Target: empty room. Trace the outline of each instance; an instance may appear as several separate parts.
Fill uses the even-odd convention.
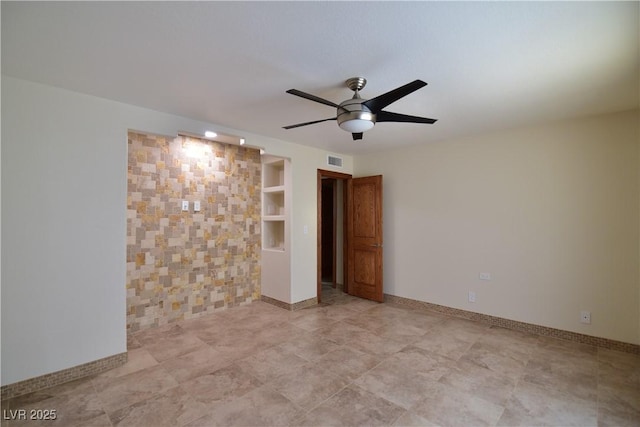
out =
[[[228,2],[49,2],[1,1],[1,425],[124,426],[638,426],[640,422],[640,2],[401,2],[392,1]]]

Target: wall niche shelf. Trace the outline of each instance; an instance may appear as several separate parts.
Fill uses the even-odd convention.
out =
[[[263,155],[262,161],[262,258],[261,277],[262,281],[261,288],[263,295],[290,304],[290,236],[291,180],[290,161],[285,158],[268,155]]]
[[[286,247],[287,224],[288,220],[287,186],[288,182],[287,176],[288,170],[287,159],[270,156],[263,156],[263,163],[262,213],[263,229],[263,234],[262,249],[284,251]]]

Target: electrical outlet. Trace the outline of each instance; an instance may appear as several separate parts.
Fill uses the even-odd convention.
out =
[[[476,301],[476,293],[472,291],[469,291],[468,294],[468,301],[472,303],[475,303]]]
[[[483,272],[479,273],[479,280],[483,280],[487,281],[491,280],[491,274],[486,272],[482,273]]]
[[[194,212],[199,212],[201,210],[201,206],[200,201],[195,201],[194,204]]]
[[[580,314],[580,322],[586,324],[591,324],[591,313],[588,311],[581,311]]]
[[[188,211],[189,209],[189,202],[187,200],[183,200],[182,203],[182,211]]]

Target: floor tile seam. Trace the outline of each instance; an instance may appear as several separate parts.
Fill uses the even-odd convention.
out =
[[[356,377],[352,379],[351,378],[351,383],[357,386],[356,381],[375,369],[390,359],[392,355],[388,355],[384,356],[380,355],[374,355],[360,351],[361,350],[354,349],[361,352],[366,355],[376,357],[380,356],[382,358],[375,365],[368,369],[362,372]]]
[[[159,337],[158,339],[151,343],[141,344],[141,347],[146,349],[158,363],[162,363],[154,354],[153,347],[162,344],[167,344],[162,347],[170,346],[172,345],[171,340],[176,339],[180,339],[185,337],[189,337],[196,340],[196,343],[199,342],[199,347],[209,344],[202,339],[196,334],[188,331],[185,331],[179,335],[174,336],[169,339],[164,343],[165,339],[163,337]],[[179,354],[181,355],[190,353],[189,352]],[[158,352],[157,348],[154,352]]]
[[[215,351],[215,346],[207,340],[200,339],[205,345]],[[173,358],[172,359],[178,358],[183,356],[185,356],[183,355],[180,355]],[[190,353],[185,353],[185,355],[189,354]],[[164,361],[162,362],[157,362],[159,363],[163,363]],[[212,340],[210,341],[214,341],[216,340]],[[170,359],[169,359],[167,360],[172,360]]]
[[[352,327],[359,329],[361,331],[355,331],[358,332],[362,332],[373,333],[373,332],[354,324],[346,322],[347,319],[348,321],[348,317],[344,319],[338,320],[337,324],[338,323],[344,323]]]
[[[243,397],[255,390],[259,388],[267,385],[268,381],[262,381],[250,372],[238,365],[234,367],[241,370],[243,374],[247,375],[257,382],[258,385],[250,389],[239,395],[235,395],[231,398],[227,397],[221,400],[203,404],[208,407],[207,412],[211,412],[219,406],[221,405],[225,405]],[[181,387],[182,391],[192,399],[198,402],[198,396],[196,396],[187,389],[181,386],[185,383],[179,383],[178,385],[165,391],[171,390],[177,387]],[[206,374],[200,375],[203,376],[211,375],[223,369],[229,368],[236,363],[235,362],[230,365],[225,366]],[[188,381],[192,381],[200,377],[196,377]]]
[[[479,366],[487,369],[493,372],[500,373],[500,372],[493,369],[488,365],[484,365],[479,363],[470,353],[471,349],[470,349],[463,353],[457,361],[465,360],[471,363],[475,364]],[[501,358],[505,358],[516,363],[516,364],[520,366],[516,369],[522,374],[519,376],[523,376],[530,359],[528,358],[525,363],[518,359],[508,356],[498,355]],[[492,352],[491,355],[496,355],[496,354]]]
[[[179,353],[177,356],[171,357],[160,362],[158,363],[161,363],[174,359],[187,356],[188,355],[207,348],[211,348],[213,349],[209,343],[199,338],[200,337],[195,337],[199,343],[198,345],[190,349],[183,353]]]
[[[218,371],[219,370],[229,367],[233,362],[224,356],[225,364],[212,371],[209,371],[200,375],[193,377],[194,378],[189,377],[181,380],[179,377],[172,373],[172,370],[170,370],[165,367],[168,375],[175,380],[178,385],[181,385],[193,380],[202,376],[208,375]],[[179,359],[182,356],[178,356],[178,357],[170,359],[158,364],[162,365],[173,360]]]
[[[540,387],[560,393],[564,393],[581,400],[586,401],[590,401],[594,400],[584,397],[576,392],[580,390],[590,390],[594,396],[598,396],[598,386],[592,387],[581,385],[577,386],[573,385],[568,381],[560,377],[553,377],[552,384],[542,384],[535,381],[530,374],[527,374],[522,377],[522,382],[535,387]]]
[[[240,360],[253,356],[263,351],[269,350],[274,348],[288,341],[287,339],[286,341],[276,342],[272,342],[263,347],[258,348],[255,352],[253,352],[247,356],[246,356],[241,359]]]
[[[423,331],[421,335],[424,335],[429,332],[433,330],[435,326],[436,326],[441,322],[437,322],[425,326],[421,326],[409,325],[413,328]],[[404,324],[401,318],[398,320],[393,320],[392,319],[391,324],[395,326],[399,325],[401,326]]]
[[[100,394],[105,391],[107,387],[115,383],[119,383],[128,378],[134,375],[139,374],[145,371],[149,371],[157,369],[164,371],[164,375],[173,378],[168,371],[160,362],[155,365],[149,366],[142,369],[131,372],[117,377],[109,378],[107,382],[104,383],[101,390],[97,390],[97,387],[93,384],[96,389],[96,393]]]
[[[169,333],[172,329],[177,327],[181,330],[183,330],[178,321],[174,321],[166,324],[154,326],[143,329],[138,330],[130,333],[134,338],[138,339],[141,336],[150,335],[152,339],[154,335],[159,335]]]
[[[577,395],[571,391],[572,389],[569,385],[565,391],[560,388],[553,386],[547,386],[536,383],[528,380],[523,376],[519,382],[518,386],[522,386],[527,385],[547,390],[551,390],[559,393],[568,394],[572,400],[576,400],[580,403],[587,404],[597,404],[599,397],[597,391],[595,392],[596,398],[592,400],[591,399],[587,399]],[[557,400],[555,397],[552,399]],[[547,392],[547,398],[549,395]]]
[[[222,368],[220,368],[206,375],[209,375],[219,371],[219,370],[226,369],[232,367],[238,369],[258,382],[259,384],[258,386],[253,389],[255,389],[261,386],[265,385],[272,380],[266,380],[264,381],[257,377],[251,372],[241,366],[238,362],[239,362],[244,359],[240,359],[235,361],[229,365],[226,366]]]
[[[509,390],[505,397],[499,400],[495,400],[483,397],[485,395],[480,394],[474,390],[469,390],[459,387],[455,385],[444,382],[446,375],[443,375],[437,382],[442,385],[452,388],[458,392],[464,394],[473,398],[477,398],[492,405],[499,406],[505,408],[509,401],[512,397],[516,391],[516,387],[515,382],[511,383],[509,387]]]
[[[284,376],[290,374],[290,372],[288,369],[286,372],[276,375],[272,378],[269,378],[269,376],[265,376],[268,379],[262,380],[255,375],[250,372],[247,368],[243,368],[240,362],[241,362],[249,358],[254,356],[255,354],[238,360],[233,363],[236,367],[240,369],[244,372],[251,375],[251,376],[259,381],[263,384],[266,384],[275,381]],[[301,367],[305,366],[310,363],[310,362],[303,358],[302,359],[306,362],[303,364],[299,366]],[[248,361],[244,363],[251,363]],[[258,370],[261,372],[263,370]]]
[[[102,410],[111,424],[113,426],[113,422],[111,417],[111,413],[108,409],[104,402],[104,400],[100,394],[96,394],[96,399],[100,402],[100,406]],[[112,411],[115,412],[133,405],[128,405],[121,408],[117,408]]]
[[[312,411],[316,408],[320,406],[325,402],[348,386],[348,384],[343,387],[338,391],[327,398],[323,400],[318,404],[314,406],[309,409],[306,409],[298,404],[294,402],[285,395],[280,391],[274,387],[273,383],[275,383],[275,379],[267,382],[261,386],[269,388],[272,391],[280,395],[295,407],[300,410],[301,414],[297,419],[302,419],[308,415]]]
[[[207,408],[202,416],[199,417],[189,421],[190,422],[185,423],[181,423],[176,427],[183,427],[191,424],[192,425],[198,421],[205,418],[210,416],[212,411],[213,411],[213,408]],[[112,427],[118,427],[116,426],[112,424]],[[137,426],[140,427],[147,427],[145,426]],[[198,425],[203,425],[201,424],[195,424]],[[217,405],[213,405],[214,407]]]
[[[346,384],[328,397],[315,405],[305,412],[305,416],[344,390],[350,386],[354,386],[366,391],[366,390],[356,384],[355,381],[366,373],[373,369],[382,363],[381,361],[370,369],[361,373],[358,377],[351,379],[347,377],[342,377],[328,373],[331,376],[336,379],[346,379]],[[282,394],[271,385],[267,384],[270,388],[279,393]],[[275,382],[275,379],[271,381],[271,382]],[[345,347],[342,344],[341,347]],[[368,355],[368,353],[364,353]]]
[[[395,339],[392,337],[386,338],[384,339],[389,339],[399,344],[405,344],[405,347],[403,347],[403,349],[408,346],[413,345],[423,339],[426,334],[426,332],[420,335],[404,335],[402,336],[407,338],[399,339]],[[412,341],[407,342],[406,343],[406,339],[410,339]]]
[[[504,415],[507,410],[507,408],[508,407],[504,406],[501,411],[499,416],[496,419],[495,423],[490,426],[492,427],[501,426],[500,421]]]
[[[623,404],[627,404],[622,396],[618,393],[619,389],[609,390],[607,394],[600,390],[600,384],[598,384],[597,389],[597,397],[599,402],[603,398],[607,395],[619,402],[621,400]],[[631,409],[638,414],[640,418],[640,401],[635,408],[632,404]],[[636,387],[636,391],[640,394],[640,387]]]
[[[555,378],[562,378],[566,379],[573,378],[590,378],[598,382],[598,373],[597,368],[585,369],[574,364],[570,365],[575,369],[572,371],[567,371],[566,366],[547,361],[549,369],[543,369],[544,373],[548,374]],[[538,370],[534,364],[540,359],[530,358],[525,368],[525,372],[529,370],[534,371],[528,373],[534,373]]]
[[[316,356],[313,358],[309,358],[297,353],[293,353],[297,356],[307,361],[307,363],[311,363],[318,364],[322,358],[323,357],[327,354],[331,353],[332,352],[336,350],[331,350],[327,352],[320,355],[321,356]]]
[[[380,394],[376,391],[370,391],[360,386],[360,388],[372,394],[381,399],[383,399],[404,410],[404,412],[401,416],[408,412],[414,413],[415,414],[422,418],[424,418],[429,421],[433,424],[438,426],[437,422],[429,417],[425,417],[424,415],[419,415],[417,411],[415,410],[420,404],[425,402],[429,397],[422,396],[414,402],[409,405],[409,407],[405,407],[393,402],[392,402]],[[451,389],[457,391],[455,388],[447,384],[442,384],[437,381],[433,381],[439,384],[439,386]],[[395,425],[392,422],[391,425]],[[398,420],[396,419],[394,422]]]
[[[362,390],[372,394],[374,393],[369,392],[361,387],[354,383],[356,382],[351,381],[330,396],[325,399],[307,411],[305,415],[307,415],[337,395],[342,392],[346,389],[352,386],[357,387]]]
[[[117,408],[112,411],[108,411],[105,409],[103,409],[104,412],[112,426],[114,425],[114,420],[113,422],[112,416],[118,412],[128,408],[137,407],[142,407],[148,405],[149,402],[158,398],[163,394],[168,392],[176,388],[180,387],[180,384],[165,390],[162,392],[155,393],[147,398],[140,401],[135,402],[132,404]],[[181,388],[181,391],[185,394],[189,394],[185,390]]]
[[[393,427],[391,426],[396,426],[396,424],[398,420],[409,412],[409,409],[407,409],[398,405],[395,406],[397,406],[403,410],[402,412],[389,423],[388,426]]]
[[[390,355],[380,359],[380,361],[374,366],[367,370],[362,372],[358,377],[353,379],[351,382],[355,383],[355,381],[361,378],[366,374],[372,371],[378,367],[379,366],[388,361],[391,357]]]
[[[533,349],[533,350],[529,358],[529,362],[537,360],[542,360],[547,361],[551,363],[557,361],[565,361],[565,362],[569,359],[575,359],[575,353],[562,351],[550,351],[543,348],[541,349],[537,347]],[[595,363],[597,371],[598,364],[597,360],[590,361],[586,357],[581,363]],[[579,357],[578,359],[582,359],[584,358]]]
[[[80,379],[81,380],[84,382],[85,381],[89,383],[93,391],[92,393],[97,396],[98,390],[93,380],[99,376],[101,374],[94,374],[87,377]]]
[[[111,423],[111,414],[126,408],[136,405],[140,405],[158,397],[167,392],[181,386],[181,384],[171,376],[174,381],[176,381],[176,385],[168,388],[161,391],[153,391],[150,396],[140,401],[113,409],[112,411],[109,411],[107,406],[100,392],[96,392],[96,398],[100,401],[103,412],[107,415]],[[171,375],[165,370],[167,376]],[[183,388],[182,391],[188,394]],[[117,378],[123,378],[122,376]]]
[[[96,376],[100,374],[96,374],[89,378],[88,379],[91,386],[93,390],[93,396],[100,404],[100,408],[105,416],[106,416],[111,426],[113,427],[113,423],[107,411],[102,399],[99,394],[99,391],[95,384],[95,383],[92,378],[98,377]],[[97,415],[97,416],[90,418],[94,419],[101,415]]]
[[[504,399],[502,405],[486,398],[482,395],[476,392],[460,388],[453,385],[442,382],[443,376],[440,380],[436,381],[440,387],[447,389],[455,393],[461,394],[472,399],[479,399],[484,402],[490,405],[501,407],[503,411],[508,407],[509,401],[512,397],[515,391],[515,385],[513,388],[508,397]],[[412,405],[410,409],[412,410],[419,404],[425,401],[428,398],[423,398],[418,401]]]
[[[628,388],[633,388],[640,396],[640,381],[631,382],[626,380],[616,381],[618,380],[611,380],[611,378],[607,376],[603,376],[601,379],[600,376],[597,379],[597,387],[598,389],[602,388],[604,392],[604,390],[612,390],[617,391],[621,388],[625,389]]]
[[[104,378],[104,382],[101,383],[101,390],[98,390],[96,383],[98,380],[98,375],[90,379],[92,385],[97,394],[105,390],[105,388],[109,386],[114,383],[119,382],[128,377],[146,370],[152,368],[157,367],[161,365],[161,363],[157,361],[149,351],[149,354],[153,359],[156,363],[156,364],[121,375],[113,377]]]
[[[609,373],[613,371],[615,373],[620,373],[624,374],[636,370],[640,373],[640,359],[639,357],[637,366],[629,365],[624,366],[620,366],[620,364],[616,364],[606,360],[597,360],[598,372],[602,372],[600,371]]]
[[[537,356],[542,359],[554,361],[554,360],[558,360],[563,361],[572,360],[581,363],[591,363],[597,365],[598,361],[595,357],[574,352],[561,350],[552,350],[546,349],[542,347],[535,347],[532,352],[532,356]]]
[[[599,420],[603,409],[601,403],[601,394],[598,389],[597,391],[596,389],[596,419]],[[597,384],[597,389],[599,388],[599,384]]]
[[[499,380],[502,382],[506,382],[509,388],[508,395],[509,397],[512,396],[516,389],[516,385],[519,380],[525,376],[521,375],[517,380],[508,375],[493,370],[476,364],[479,368],[484,369],[488,372],[483,374],[482,381],[487,377]],[[443,375],[436,381],[442,384],[448,384],[442,381],[447,377],[447,375],[452,373],[451,371],[448,373]],[[459,369],[456,373],[466,378],[470,375]],[[469,394],[473,394],[463,389],[459,389],[458,387],[451,385],[456,389],[467,392]],[[495,402],[482,398],[485,400],[495,403]],[[452,369],[456,369],[455,365]],[[505,403],[506,401],[509,399],[505,399]]]

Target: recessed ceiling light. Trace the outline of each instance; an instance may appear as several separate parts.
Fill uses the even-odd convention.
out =
[[[215,138],[217,135],[217,133],[212,131],[205,131],[204,135],[208,138]]]

